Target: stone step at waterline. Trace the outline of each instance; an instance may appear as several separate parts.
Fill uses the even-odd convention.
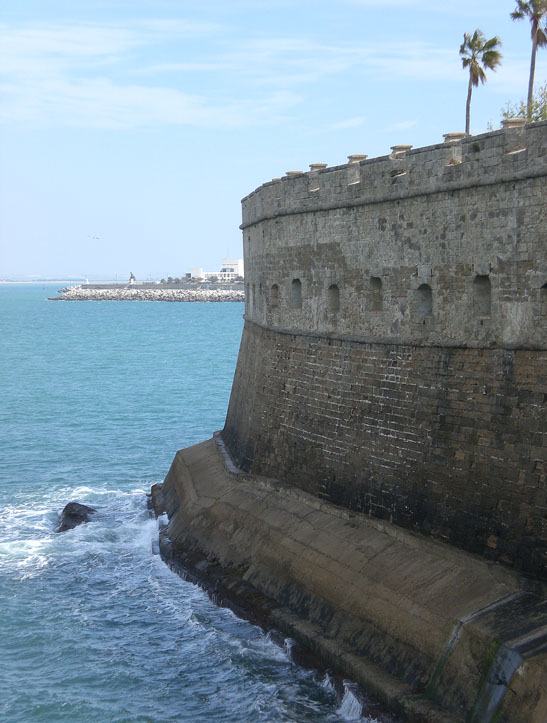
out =
[[[404,709],[411,718],[416,705],[423,716],[414,720],[447,720],[474,713],[486,661],[493,665],[492,651],[504,638],[541,633],[547,621],[547,611],[537,596],[522,590],[517,575],[442,544],[358,514],[353,514],[272,480],[244,474],[224,465],[227,453],[219,437],[178,452],[160,494],[170,522],[165,531],[176,550],[198,550],[224,567],[238,570],[242,579],[274,602],[270,615],[273,624],[299,640],[366,688],[370,686],[387,704]],[[525,720],[532,704],[523,690],[519,696],[520,714],[514,720]],[[534,666],[538,657],[533,653],[525,665]],[[444,719],[437,704],[444,703]],[[529,611],[535,609],[533,623]]]

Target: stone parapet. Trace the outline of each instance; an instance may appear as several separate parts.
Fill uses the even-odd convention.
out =
[[[406,151],[359,161],[359,186],[354,183],[354,162],[319,170],[320,186],[310,195],[310,173],[292,171],[283,178],[265,183],[243,199],[243,229],[258,222],[288,214],[307,212],[401,199],[411,196],[447,192],[463,187],[486,186],[530,177],[543,176],[547,173],[547,120],[522,127],[510,127],[476,136],[468,136],[455,141],[414,149],[410,146],[393,146]]]
[[[269,328],[344,338],[348,336],[385,339],[400,343],[547,349],[547,122],[441,143],[425,148],[394,152],[389,156],[307,173],[265,185],[243,200],[243,230],[246,265],[246,317]]]

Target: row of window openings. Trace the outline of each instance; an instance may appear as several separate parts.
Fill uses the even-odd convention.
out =
[[[475,310],[478,316],[487,317],[491,315],[491,283],[488,275],[476,275],[473,284],[473,299]],[[432,314],[433,304],[432,288],[424,283],[415,290],[414,295],[415,316],[424,319]],[[370,277],[370,310],[379,312],[383,310],[383,301],[382,280],[378,277]],[[300,279],[292,279],[289,301],[289,309],[298,310],[302,308],[302,285]],[[327,291],[327,308],[329,313],[337,313],[340,308],[340,289],[336,284],[332,284]],[[270,304],[272,309],[278,308],[280,299],[280,290],[278,284],[273,284],[270,291]],[[547,283],[540,288],[541,303],[547,303]]]

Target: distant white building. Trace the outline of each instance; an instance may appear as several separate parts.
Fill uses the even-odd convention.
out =
[[[197,268],[191,268],[189,272],[186,273],[186,277],[189,278],[197,278],[199,279],[204,278],[203,273],[203,268],[199,268],[195,267]]]
[[[204,272],[202,268],[193,268],[185,275],[190,278],[201,278],[206,280],[215,277],[220,281],[232,281],[239,277],[244,277],[244,261],[240,258],[223,258],[220,271],[206,271]]]
[[[244,262],[242,258],[223,258],[222,261],[222,265],[220,273],[234,273],[238,276],[244,277]]]

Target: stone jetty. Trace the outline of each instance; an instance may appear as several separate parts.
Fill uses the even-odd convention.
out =
[[[244,302],[244,291],[231,289],[177,288],[160,287],[156,288],[115,287],[105,288],[86,288],[80,285],[61,289],[59,295],[49,299],[52,300],[79,301],[152,301],[175,302]]]

